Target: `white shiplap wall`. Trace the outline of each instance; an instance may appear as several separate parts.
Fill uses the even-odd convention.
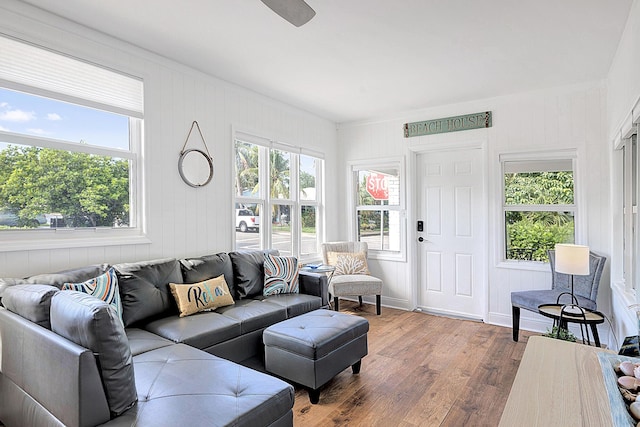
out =
[[[628,20],[607,78],[607,123],[606,144],[612,150],[614,134],[619,134],[622,126],[630,126],[632,109],[639,110],[636,103],[640,97],[640,79],[638,71],[640,67],[640,1],[636,0],[632,6]],[[627,307],[638,301],[638,297],[624,291],[623,274],[622,205],[622,174],[620,165],[622,156],[618,150],[615,155],[611,164],[612,178],[611,185],[613,226],[610,232],[612,239],[611,280],[613,287],[613,311],[615,316],[614,323],[615,331],[621,342],[625,336],[638,335],[639,323],[634,312]]]
[[[342,124],[338,126],[339,157],[343,163],[340,171],[343,177],[347,170],[346,162],[365,159],[379,159],[391,156],[406,156],[408,168],[408,249],[410,262],[414,257],[416,236],[413,225],[416,218],[415,194],[413,153],[408,147],[426,147],[432,144],[453,144],[466,140],[480,140],[486,143],[488,216],[485,220],[488,231],[487,279],[488,283],[486,322],[511,326],[510,291],[550,287],[549,271],[513,269],[498,266],[500,202],[500,153],[565,148],[577,148],[580,172],[579,193],[583,201],[585,224],[580,240],[597,252],[609,256],[610,252],[609,159],[610,153],[605,142],[605,82],[594,83],[543,90],[412,112],[374,121]],[[493,111],[493,128],[405,139],[401,130],[404,123],[472,113],[482,111]],[[410,309],[415,308],[415,262],[401,263],[371,260],[372,270],[383,277],[385,284],[383,303]],[[550,323],[537,314],[522,312],[522,327],[544,330]],[[600,285],[599,309],[609,312],[610,296],[607,271]],[[345,194],[338,202],[339,206],[347,206]],[[344,224],[340,231],[346,236],[347,228]]]
[[[149,244],[102,246],[48,250],[0,251],[0,277],[19,277],[102,262],[113,263],[165,257],[193,256],[231,250],[233,234],[232,178],[232,129],[250,130],[265,136],[325,153],[327,167],[336,163],[336,129],[332,122],[191,69],[46,13],[18,1],[6,0],[0,6],[0,32],[143,78],[145,97],[144,174]],[[178,156],[193,119],[198,121],[214,159],[215,175],[211,184],[195,190],[183,183],[177,171]],[[327,236],[332,239],[336,224],[335,191],[327,191]],[[327,173],[327,189],[335,188],[338,179]],[[190,139],[190,145],[200,144],[199,137]]]

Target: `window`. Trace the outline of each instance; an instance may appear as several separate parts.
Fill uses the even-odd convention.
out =
[[[138,175],[142,129],[142,81],[44,49],[0,36],[0,48],[3,52],[0,65],[0,230],[31,231],[109,228],[128,229],[140,228]]]
[[[388,163],[373,164],[369,163],[353,163],[350,168],[353,192],[353,199],[352,204],[354,209],[353,224],[353,238],[358,241],[367,242],[370,254],[374,257],[395,259],[404,257],[405,228],[403,222],[405,213],[404,198],[404,191],[402,187],[402,182],[404,174],[401,160]]]
[[[638,185],[638,156],[640,155],[637,145],[637,134],[633,134],[628,138],[624,140],[621,147],[622,155],[623,192],[622,205],[623,234],[622,238],[623,248],[623,274],[626,290],[630,291],[635,289],[640,261],[638,258],[639,249],[638,236],[637,232],[638,228],[638,194],[639,190]]]
[[[300,148],[288,146],[262,138],[238,132],[234,143],[235,159],[235,205],[236,213],[235,236],[235,246],[239,249],[251,249],[270,248],[277,249],[283,255],[292,255],[302,259],[316,259],[320,257],[319,247],[321,208],[320,187],[323,162],[319,156],[304,152]],[[240,215],[240,211],[251,213],[248,221]]]
[[[507,260],[548,262],[547,250],[553,249],[556,243],[574,243],[577,211],[575,196],[574,156],[569,153],[560,153],[536,157],[501,156],[503,176],[503,215],[505,235],[504,256]]]

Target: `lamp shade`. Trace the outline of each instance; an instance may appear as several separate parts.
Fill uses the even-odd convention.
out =
[[[555,271],[560,273],[576,275],[590,275],[589,251],[589,247],[585,246],[570,244],[555,244]]]

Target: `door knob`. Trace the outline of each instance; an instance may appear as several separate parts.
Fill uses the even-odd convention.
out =
[[[418,240],[419,242],[423,242],[424,240],[424,238],[423,237],[419,237]]]

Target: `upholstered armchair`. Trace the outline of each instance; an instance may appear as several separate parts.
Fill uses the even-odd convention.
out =
[[[329,284],[329,292],[333,297],[334,309],[339,312],[339,297],[344,296],[358,296],[360,305],[362,305],[362,295],[376,295],[376,314],[380,315],[381,307],[382,279],[371,276],[367,266],[368,245],[364,242],[333,242],[331,243],[324,243],[322,247],[324,263],[335,267],[336,269]]]
[[[538,313],[538,306],[543,304],[570,303],[571,275],[555,272],[555,251],[549,249],[548,253],[552,276],[552,282],[551,289],[511,292],[512,316],[513,340],[517,342],[519,337],[520,308]],[[596,300],[600,281],[606,258],[590,251],[590,274],[585,276],[574,275],[574,293],[581,307],[592,310],[597,310]],[[569,293],[569,295],[563,295],[559,302],[558,297],[563,293]]]

